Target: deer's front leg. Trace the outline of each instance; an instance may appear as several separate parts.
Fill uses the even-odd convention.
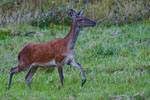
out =
[[[59,74],[61,85],[62,87],[63,85],[63,71],[62,66],[59,66],[57,67]]]
[[[84,85],[86,81],[86,77],[80,64],[78,62],[77,64],[74,60],[72,61],[71,61],[69,65],[75,67],[80,68],[81,73],[83,78],[82,81],[81,85],[83,88],[83,84]]]

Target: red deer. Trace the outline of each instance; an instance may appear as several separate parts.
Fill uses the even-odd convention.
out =
[[[81,27],[95,26],[96,24],[97,23],[81,16],[83,9],[76,14],[76,12],[72,9],[70,9],[70,14],[72,18],[72,24],[69,32],[67,36],[63,38],[58,38],[45,43],[35,44],[29,44],[27,45],[19,52],[18,57],[18,66],[16,67],[11,68],[10,73],[8,85],[8,89],[10,88],[11,84],[12,76],[16,73],[29,69],[29,71],[26,76],[25,79],[29,88],[31,87],[30,85],[30,81],[32,77],[39,67],[57,67],[59,74],[61,85],[62,87],[63,85],[63,73],[62,66],[66,65],[66,64],[71,66],[79,68],[83,77],[81,85],[82,86],[84,85],[86,81],[86,77],[82,69],[81,65],[74,60],[75,51],[74,50],[80,30]]]

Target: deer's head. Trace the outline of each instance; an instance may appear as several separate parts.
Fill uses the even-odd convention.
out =
[[[76,24],[78,27],[85,27],[92,26],[96,26],[96,22],[95,22],[91,20],[81,16],[83,12],[83,9],[77,13],[72,9],[70,9],[70,14],[73,19],[73,20]]]

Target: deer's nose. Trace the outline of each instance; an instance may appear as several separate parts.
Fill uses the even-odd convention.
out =
[[[96,26],[98,24],[95,22],[94,21],[92,26]]]
[[[96,24],[98,23],[94,22],[94,26],[98,25]]]

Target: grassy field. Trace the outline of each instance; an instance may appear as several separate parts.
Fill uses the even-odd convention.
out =
[[[32,30],[38,32],[42,36],[9,36],[6,38],[0,40],[0,100],[115,100],[113,99],[122,100],[149,100],[150,98],[150,23],[142,23],[135,25],[133,24],[129,25],[125,25],[118,27],[114,26],[110,27],[101,27],[99,26],[91,28],[86,28],[81,30],[76,47],[76,54],[75,58],[82,66],[87,78],[87,82],[84,87],[80,87],[81,83],[82,77],[79,69],[73,67],[67,66],[63,66],[64,72],[64,85],[65,86],[61,87],[59,77],[57,70],[55,70],[52,72],[48,72],[45,70],[39,70],[34,76],[31,82],[31,89],[28,89],[24,79],[27,72],[22,72],[13,76],[12,82],[12,86],[10,90],[6,90],[7,85],[8,83],[9,71],[11,67],[17,66],[17,55],[21,48],[22,48],[27,44],[31,42],[34,43],[40,43],[48,41],[56,38],[60,38],[65,36],[69,32],[69,27],[62,27],[58,26],[52,27],[45,29],[40,29],[29,26],[25,26],[18,31],[19,29],[13,31],[23,32],[23,34]]]

